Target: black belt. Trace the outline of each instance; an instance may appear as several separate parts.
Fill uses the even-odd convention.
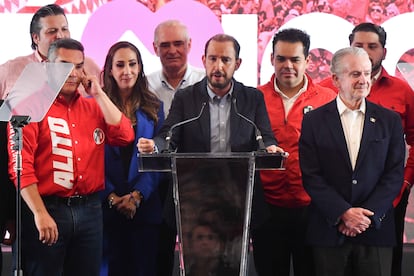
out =
[[[55,203],[64,204],[68,206],[83,205],[89,202],[96,201],[100,200],[99,199],[99,194],[97,193],[93,193],[95,194],[83,195],[76,195],[68,197],[64,197],[54,196],[53,195],[49,196],[43,196],[42,199],[43,199],[45,203]]]

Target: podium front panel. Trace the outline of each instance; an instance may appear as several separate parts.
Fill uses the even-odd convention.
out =
[[[205,275],[224,275],[228,276],[239,275],[242,247],[242,238],[248,174],[248,158],[224,158],[212,159],[200,157],[196,158],[176,159],[178,190],[178,207],[180,211],[183,258],[185,270],[185,275],[200,275],[200,270]]]

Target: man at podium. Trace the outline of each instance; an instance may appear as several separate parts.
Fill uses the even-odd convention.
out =
[[[169,114],[158,136],[153,139],[140,138],[137,145],[139,152],[144,153],[151,153],[159,151],[185,153],[194,152],[198,153],[209,152],[215,153],[228,152],[248,152],[260,150],[274,153],[283,151],[277,144],[276,140],[270,128],[270,124],[262,93],[255,88],[245,86],[233,78],[234,73],[240,66],[242,61],[239,56],[240,46],[236,39],[226,34],[217,34],[208,40],[205,47],[205,52],[202,58],[206,73],[206,77],[193,85],[176,92],[171,107]],[[256,227],[266,216],[262,186],[256,182],[254,186],[252,209],[252,227]],[[171,203],[165,207],[171,210],[169,215],[173,216],[172,209],[172,195],[169,195]],[[171,227],[175,227],[174,223]]]

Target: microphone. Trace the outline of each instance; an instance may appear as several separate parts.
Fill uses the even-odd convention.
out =
[[[255,128],[255,132],[256,140],[258,144],[258,151],[261,152],[266,152],[266,148],[264,144],[263,138],[259,129],[255,123],[251,120],[245,116],[238,112],[236,100],[236,97],[234,97],[233,96],[232,101],[234,108],[236,114],[243,119],[253,126]]]
[[[173,130],[176,128],[191,122],[198,120],[201,116],[207,103],[205,102],[203,102],[199,114],[195,117],[179,122],[171,126],[168,132],[167,133],[165,140],[166,140],[166,144],[165,149],[161,152],[166,153],[170,153],[171,151],[171,139],[173,134]]]

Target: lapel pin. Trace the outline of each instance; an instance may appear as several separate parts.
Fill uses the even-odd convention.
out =
[[[303,109],[303,114],[305,114],[313,110],[313,107],[309,105],[307,107],[306,105]]]
[[[372,117],[370,117],[370,122],[375,123],[376,121],[376,119]]]

